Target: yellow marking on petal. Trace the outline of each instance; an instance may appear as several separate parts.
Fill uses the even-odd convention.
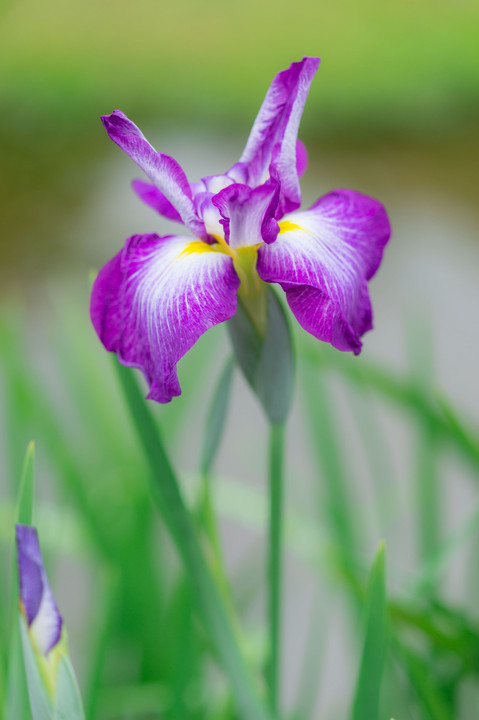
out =
[[[286,220],[279,223],[280,233],[280,234],[296,230],[304,231],[304,229],[300,226],[287,220]]]
[[[193,241],[188,244],[178,256],[177,259],[185,255],[198,254],[200,253],[214,251],[214,247],[202,241]]]

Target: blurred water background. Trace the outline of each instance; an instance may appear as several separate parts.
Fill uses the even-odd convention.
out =
[[[394,3],[345,0],[336,3],[244,1],[123,2],[3,0],[0,10],[0,194],[1,199],[0,310],[9,334],[17,338],[56,412],[78,444],[76,452],[90,468],[97,492],[106,475],[112,488],[116,469],[97,453],[80,404],[96,393],[96,413],[103,402],[120,408],[106,360],[88,322],[88,274],[117,252],[131,233],[174,232],[174,228],[140,203],[129,187],[137,168],[107,139],[98,117],[119,107],[140,127],[156,148],[177,158],[191,180],[227,169],[238,159],[255,115],[274,74],[306,54],[323,58],[307,103],[300,132],[309,152],[309,167],[302,181],[304,206],[336,187],[353,188],[382,200],[390,215],[394,234],[379,273],[371,285],[376,330],[365,338],[362,360],[399,373],[419,372],[419,381],[439,390],[477,428],[479,329],[479,266],[477,169],[479,158],[479,7],[471,0],[448,0]],[[413,423],[349,387],[334,372],[325,375],[350,482],[351,502],[363,527],[361,553],[367,566],[380,536],[388,540],[388,571],[392,589],[399,592],[414,579],[415,559],[422,552],[413,459],[420,430]],[[308,523],[316,524],[328,491],[318,489],[318,472],[304,443],[308,430],[302,416],[300,386],[290,427],[288,489],[292,549],[287,553],[284,695],[290,705],[301,681],[301,661],[311,611],[321,617],[322,670],[317,717],[345,717],[342,689],[353,686],[356,662],[349,651],[341,594],[333,583],[323,584],[311,571]],[[226,437],[217,464],[217,491],[228,558],[238,594],[252,592],[261,572],[265,422],[241,378],[237,377]],[[173,423],[169,447],[188,483],[198,456],[206,405],[227,349],[227,336],[221,327],[204,337],[179,370],[185,396],[158,412],[166,425]],[[31,434],[39,435],[39,492],[45,504],[58,501],[75,515],[73,498],[58,492],[52,455],[42,446],[40,430],[12,421],[10,376],[3,374],[2,493],[15,485],[24,447]],[[73,572],[63,559],[57,571],[66,579],[57,594],[78,647],[77,661],[82,679],[87,676],[87,654],[81,640],[95,579],[80,553]],[[478,495],[469,468],[447,453],[439,468],[441,538],[460,526]],[[442,577],[443,596],[474,610],[467,560],[474,547],[468,545]],[[365,439],[354,425],[354,416],[370,427],[370,436],[388,449],[382,466],[378,459],[376,484],[366,458]],[[68,527],[46,514],[44,533],[72,548],[82,545],[70,536],[83,532],[78,518]],[[250,608],[253,626],[261,616],[261,593]],[[256,568],[245,581],[245,558],[256,557]],[[68,582],[81,576],[83,590],[72,593]],[[129,500],[117,497],[116,513],[126,512]],[[89,389],[84,385],[98,370],[100,381]],[[307,513],[314,494],[319,514]],[[381,520],[374,513],[380,494]],[[113,662],[112,677],[123,673]],[[19,431],[11,443],[12,428]]]

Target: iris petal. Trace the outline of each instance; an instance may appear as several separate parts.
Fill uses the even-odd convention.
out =
[[[381,260],[384,247],[390,236],[390,225],[384,208],[378,201],[350,190],[338,190],[319,199],[308,211],[292,213],[280,224],[280,233],[274,244],[261,246],[258,251],[257,271],[264,281],[280,283],[286,293],[288,302],[299,323],[314,336],[333,345],[340,350],[352,350],[356,355],[361,350],[360,336],[372,327],[372,317],[367,282],[375,273]]]
[[[264,182],[270,174],[278,180],[281,186],[280,214],[291,211],[299,207],[301,199],[297,165],[297,134],[302,114],[311,83],[319,65],[319,58],[305,57],[302,61],[291,64],[289,68],[279,73],[274,79],[266,95],[252,129],[245,148],[239,161],[228,173],[240,182],[246,182],[252,187]],[[247,181],[239,178],[240,173],[244,175],[246,169]],[[304,163],[300,160],[301,170]]]
[[[234,269],[231,257],[219,251],[217,247],[186,237],[174,236],[160,237],[154,234],[133,236],[127,240],[125,248],[104,266],[94,283],[90,311],[94,327],[106,349],[117,353],[119,360],[125,365],[138,367],[143,371],[149,386],[148,397],[161,402],[167,402],[181,393],[175,365],[207,329],[230,318],[236,313],[236,295],[240,282]]]
[[[212,201],[221,214],[225,238],[231,247],[251,246],[264,242],[271,243],[275,240],[279,231],[279,226],[274,216],[278,205],[279,193],[279,184],[272,182],[268,182],[253,189],[247,186],[239,183],[231,185],[215,195]]]
[[[197,216],[193,204],[191,189],[183,169],[174,159],[163,153],[156,152],[138,128],[121,111],[117,110],[110,115],[102,117],[102,121],[106,130],[110,137],[145,173],[148,177],[177,211],[185,225],[200,237],[204,235],[204,226]]]

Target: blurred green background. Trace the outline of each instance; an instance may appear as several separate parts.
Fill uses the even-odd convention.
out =
[[[215,137],[217,131],[236,140],[240,149],[270,81],[278,70],[307,54],[322,56],[322,64],[307,105],[301,133],[312,155],[367,146],[390,165],[390,174],[409,184],[430,183],[472,200],[477,157],[478,77],[479,53],[477,39],[479,9],[472,0],[383,3],[371,0],[328,3],[298,0],[294,3],[247,0],[241,2],[180,0],[170,3],[141,0],[135,3],[55,0],[42,4],[29,0],[3,0],[0,12],[1,191],[2,205],[2,287],[56,268],[85,251],[68,243],[69,221],[91,204],[100,190],[97,183],[99,164],[115,156],[99,122],[99,116],[119,107],[141,125],[156,129],[152,140],[166,152],[161,129],[181,128],[189,139],[202,129]]]
[[[381,199],[390,214],[394,235],[372,289],[375,323],[359,360],[330,352],[296,332],[299,350],[297,394],[289,434],[284,696],[295,717],[344,718],[350,704],[360,654],[356,589],[337,554],[344,546],[362,588],[378,539],[386,536],[390,609],[395,622],[394,655],[388,662],[382,704],[385,717],[444,720],[471,720],[478,705],[477,530],[479,327],[477,166],[479,159],[479,6],[470,0],[406,2],[221,1],[123,2],[3,0],[0,10],[0,187],[2,228],[0,253],[1,472],[3,547],[8,548],[12,511],[24,450],[31,437],[37,439],[38,524],[71,637],[72,653],[92,718],[187,718],[233,718],[227,687],[210,661],[208,644],[192,617],[195,598],[148,503],[147,473],[106,356],[88,323],[88,272],[108,260],[133,232],[171,232],[171,227],[135,198],[128,183],[140,173],[106,136],[98,117],[119,107],[142,128],[155,147],[178,158],[191,180],[229,168],[239,156],[272,76],[306,54],[322,57],[300,128],[311,162],[302,183],[305,204],[336,187],[350,187]],[[265,424],[254,398],[237,376],[223,445],[217,461],[215,491],[235,601],[248,634],[247,654],[256,669],[264,642],[262,579],[265,512]],[[154,408],[189,498],[195,498],[203,424],[219,367],[229,351],[223,327],[205,335],[179,366],[183,396],[165,408]],[[9,573],[8,552],[3,553],[3,577]],[[309,637],[308,661],[301,661]]]

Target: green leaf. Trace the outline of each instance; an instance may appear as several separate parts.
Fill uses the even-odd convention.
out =
[[[385,575],[385,545],[381,543],[377,552],[370,575],[367,592],[366,603],[366,629],[361,662],[352,713],[352,720],[378,720],[381,681],[386,654],[387,640],[387,617]]]
[[[23,467],[18,503],[17,518],[16,522],[19,524],[32,525],[33,521],[34,480],[34,444],[32,440],[28,446]]]
[[[139,439],[151,468],[151,488],[153,497],[170,532],[196,594],[196,604],[217,657],[229,679],[240,717],[244,720],[268,720],[271,716],[259,697],[247,667],[218,589],[208,568],[196,532],[195,525],[183,499],[177,479],[167,456],[159,431],[143,398],[131,370],[115,362],[118,374]]]
[[[41,676],[30,641],[26,624],[23,617],[19,615],[19,623],[22,649],[26,675],[28,683],[28,693],[33,720],[52,720],[55,716],[53,702],[48,694]]]
[[[57,688],[55,700],[55,713],[53,717],[56,720],[85,720],[81,697],[74,671],[69,658],[67,655],[62,655],[59,663],[57,681]]]
[[[234,362],[233,358],[229,358],[226,363],[220,376],[218,384],[210,407],[205,426],[205,431],[202,450],[200,467],[202,474],[209,474],[221,440],[225,425],[226,418],[231,389],[234,367]]]
[[[416,494],[418,551],[421,562],[425,563],[436,553],[440,540],[441,501],[439,488],[438,433],[434,425],[418,417],[418,426],[414,434],[416,447],[415,479],[413,485]],[[431,336],[431,324],[428,318],[417,312],[409,324],[409,333],[408,352],[410,359],[410,375],[415,386],[420,387],[426,398],[433,400],[434,363],[433,340]],[[426,590],[432,594],[438,589],[431,585]]]
[[[268,286],[266,291],[267,295],[267,321],[265,334],[263,338],[239,301],[236,314],[227,324],[236,359],[245,377],[260,401],[271,423],[280,424],[285,421],[291,404],[294,378],[294,354],[291,334],[286,314],[273,289]]]
[[[305,362],[301,367],[302,389],[308,413],[307,418],[307,427],[312,443],[312,447],[322,479],[320,502],[320,511],[326,518],[331,535],[338,548],[338,561],[341,571],[352,585],[357,585],[357,562],[356,553],[361,544],[360,520],[351,495],[350,480],[346,464],[344,449],[344,442],[339,425],[336,408],[325,376],[321,368],[317,368]]]

